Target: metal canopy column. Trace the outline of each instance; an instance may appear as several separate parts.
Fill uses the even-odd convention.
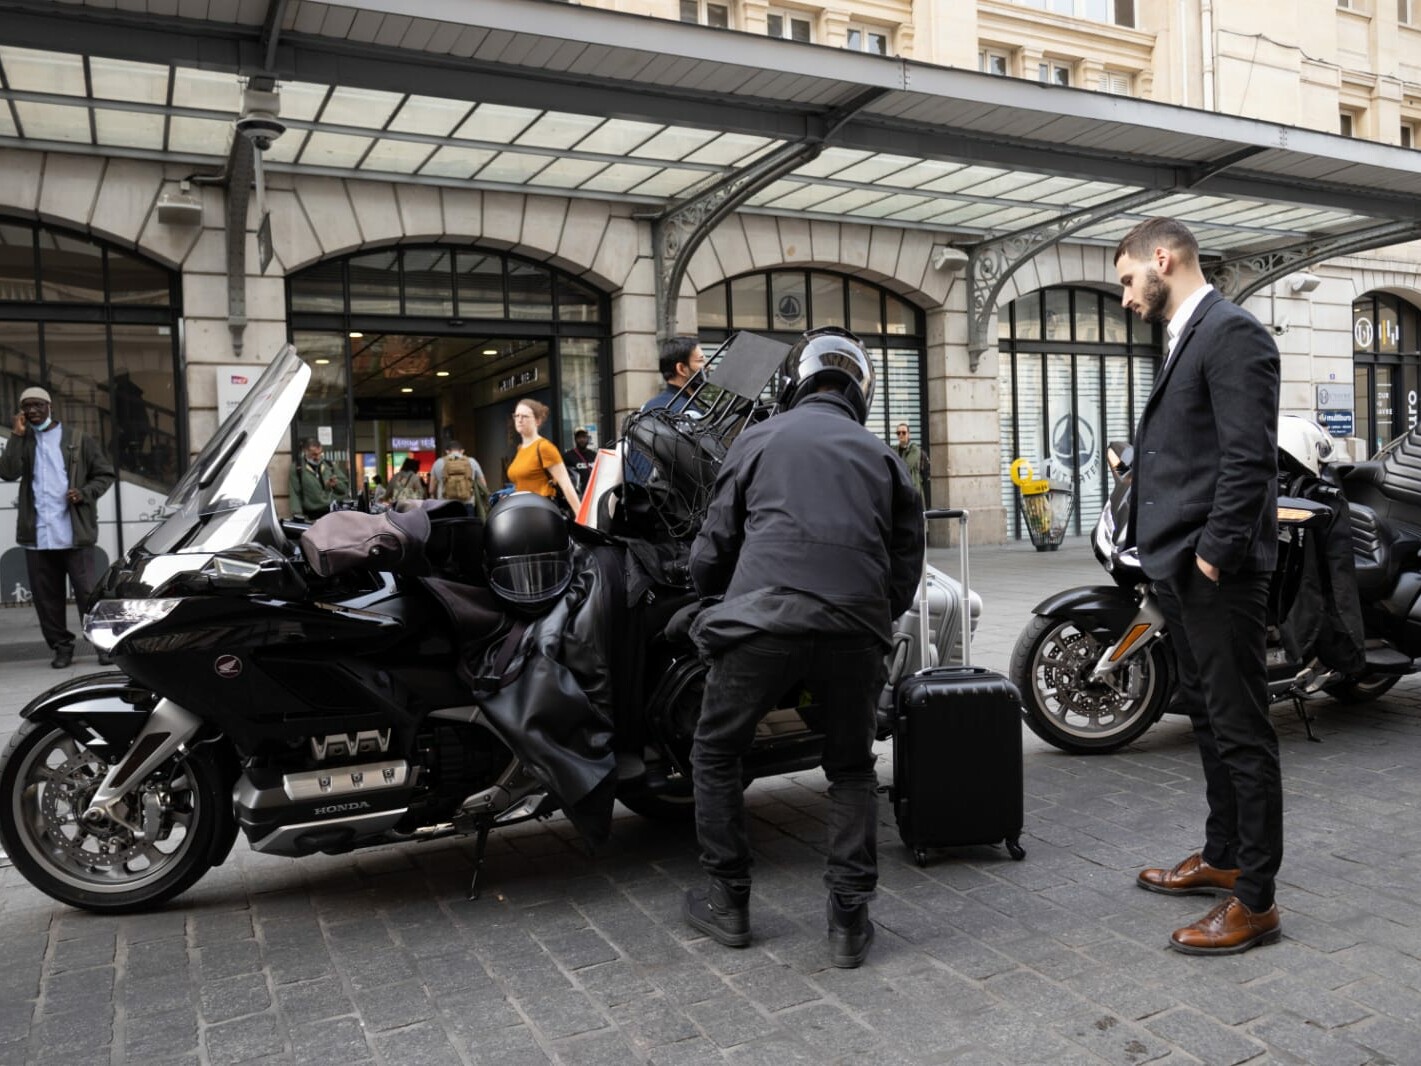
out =
[[[253,141],[239,131],[234,133],[225,171],[227,188],[225,223],[228,300],[228,324],[234,356],[242,357],[246,319],[246,237],[248,208],[254,184],[265,180],[259,172],[260,161]],[[262,70],[249,75],[248,88],[265,92],[273,91],[276,85],[275,65],[287,0],[269,0],[261,35]]]
[[[891,90],[876,87],[859,94],[847,104],[810,123],[815,126],[803,140],[789,142],[743,168],[730,173],[693,196],[670,205],[651,219],[654,262],[657,338],[660,344],[676,335],[676,309],[681,283],[691,256],[714,227],[738,207],[788,173],[818,156],[833,136],[853,115]]]
[[[990,320],[997,307],[997,300],[1006,281],[1024,262],[1069,236],[1113,216],[1192,188],[1263,149],[1250,147],[1229,154],[1221,159],[1191,170],[1169,185],[1139,190],[1062,216],[1047,223],[978,244],[970,248],[967,272],[969,327],[968,348],[970,372],[977,372],[982,354],[995,343],[988,333]]]
[[[1304,240],[1290,245],[1228,257],[1206,269],[1206,278],[1228,298],[1239,304],[1269,284],[1303,268],[1333,257],[1421,239],[1421,223],[1408,221],[1390,223]]]

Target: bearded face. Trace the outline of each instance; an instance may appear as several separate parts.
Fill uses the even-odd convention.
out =
[[[1168,317],[1165,312],[1169,297],[1169,289],[1154,267],[1147,267],[1140,289],[1139,305],[1135,309],[1146,322],[1166,322]]]

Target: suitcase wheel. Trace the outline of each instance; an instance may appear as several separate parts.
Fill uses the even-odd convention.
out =
[[[1011,858],[1016,861],[1021,861],[1025,856],[1025,852],[1019,843],[1019,839],[1014,838],[1005,841],[1007,849]]]
[[[927,865],[927,852],[925,848],[918,847],[913,850],[914,860],[917,866],[924,867]]]

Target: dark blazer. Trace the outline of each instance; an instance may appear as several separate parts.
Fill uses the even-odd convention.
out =
[[[1211,290],[1192,314],[1142,411],[1135,434],[1131,525],[1144,572],[1155,581],[1180,575],[1196,554],[1225,572],[1270,570],[1276,563],[1277,425],[1280,359],[1273,338],[1251,314]]]

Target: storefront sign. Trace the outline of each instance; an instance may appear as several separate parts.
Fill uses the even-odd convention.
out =
[[[535,383],[539,380],[539,369],[536,365],[521,370],[500,379],[497,384],[497,390],[500,394],[522,388]]]
[[[1350,437],[1354,435],[1354,413],[1350,410],[1345,411],[1333,410],[1320,410],[1318,414],[1318,421],[1332,437]]]
[[[216,377],[218,420],[219,424],[232,413],[251,389],[260,373],[260,369],[249,366],[217,366],[215,370]]]
[[[433,436],[410,437],[402,436],[391,436],[390,443],[390,450],[411,452],[435,450],[436,442]]]
[[[1337,411],[1341,410],[1352,411],[1355,407],[1355,390],[1353,385],[1329,383],[1315,385],[1317,409],[1322,410]]]

